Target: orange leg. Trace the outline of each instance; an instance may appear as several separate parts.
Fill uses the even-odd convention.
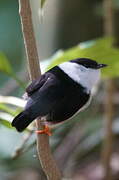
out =
[[[42,130],[37,130],[36,133],[39,134],[47,134],[49,136],[53,135],[52,134],[49,127],[46,125],[44,125],[44,129]]]

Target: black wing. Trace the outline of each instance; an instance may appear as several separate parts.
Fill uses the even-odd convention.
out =
[[[23,131],[33,120],[39,116],[41,117],[46,115],[52,110],[54,105],[55,105],[55,102],[59,100],[62,95],[62,90],[60,90],[61,81],[56,78],[56,76],[51,73],[49,73],[45,74],[45,78],[43,78],[43,75],[41,79],[35,81],[28,87],[27,91],[30,95],[28,98],[26,106],[23,112],[16,116],[11,125],[16,127],[19,132]]]
[[[41,77],[35,80],[26,88],[26,93],[27,91],[28,96],[30,96],[36,91],[41,88],[48,79],[49,77],[47,73],[44,74],[40,76]]]
[[[51,73],[46,73],[45,76],[46,74],[45,80],[43,80],[37,81],[30,85],[30,88],[27,89],[27,93],[31,94],[30,95],[27,102],[25,109],[32,117],[33,118],[35,118],[39,116],[44,116],[48,114],[53,108],[56,102],[60,100],[64,95],[64,91],[63,90],[61,81],[54,75]]]

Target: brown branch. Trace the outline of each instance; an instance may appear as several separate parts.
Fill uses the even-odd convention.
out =
[[[113,123],[114,109],[114,104],[113,99],[115,90],[114,89],[115,85],[114,84],[114,79],[108,79],[105,86],[107,95],[106,93],[105,108],[105,124],[104,128],[105,134],[102,151],[102,160],[104,171],[104,180],[112,180],[113,176],[112,178],[111,160],[113,151],[113,132],[112,127]],[[113,17],[114,19],[113,4],[113,0],[103,0],[104,14],[104,30],[105,36],[113,36],[114,34],[114,24]]]
[[[104,15],[104,33],[106,36],[110,36],[114,35],[114,17],[113,4],[113,0],[103,0]]]
[[[105,123],[104,130],[105,135],[103,144],[102,155],[102,160],[104,171],[104,179],[107,180],[107,179],[110,180],[112,179],[112,176],[111,161],[113,149],[113,132],[112,128],[114,112],[113,98],[114,92],[114,84],[113,79],[108,79],[106,83],[106,94],[107,92],[105,103]]]
[[[33,29],[32,18],[31,9],[29,0],[19,0],[20,10],[20,15],[22,27],[22,31],[23,31],[25,45],[27,58],[28,62],[29,73],[31,80],[33,80],[39,77],[41,74],[39,63],[39,61],[37,49],[36,42]],[[42,168],[46,175],[48,180],[60,180],[61,178],[61,176],[56,164],[52,156],[49,145],[49,138],[47,135],[43,134],[41,135],[37,135],[37,147],[38,153]],[[43,127],[40,122],[40,119],[36,119],[37,129],[42,129]]]

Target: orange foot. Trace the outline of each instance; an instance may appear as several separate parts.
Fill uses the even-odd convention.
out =
[[[46,125],[44,125],[44,129],[42,130],[37,130],[36,133],[39,134],[47,134],[49,136],[53,135],[52,134],[49,127]]]

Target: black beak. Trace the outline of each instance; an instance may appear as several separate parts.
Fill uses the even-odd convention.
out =
[[[98,69],[108,66],[106,64],[98,64],[97,69]]]

